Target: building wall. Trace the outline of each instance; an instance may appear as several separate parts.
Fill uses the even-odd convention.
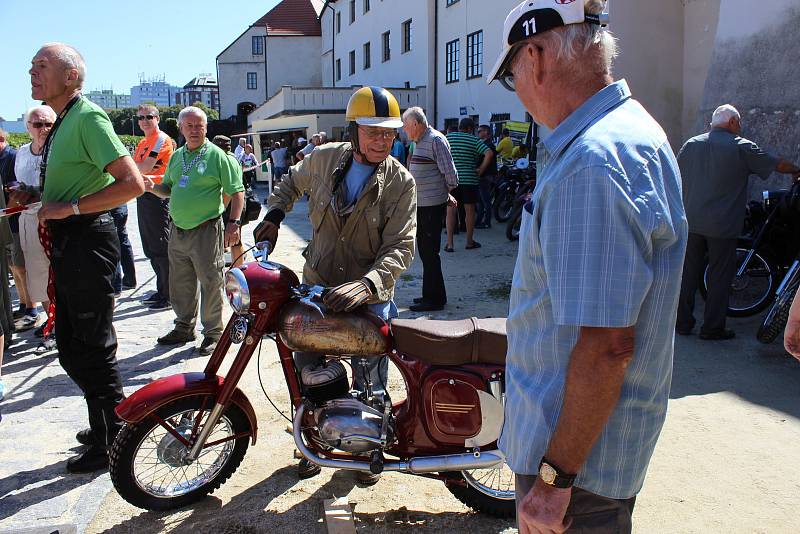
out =
[[[514,93],[510,92],[497,83],[487,86],[486,77],[501,51],[503,22],[507,13],[518,4],[518,0],[496,0],[489,2],[470,0],[461,0],[448,7],[445,0],[436,0],[439,4],[439,27],[437,48],[438,64],[437,129],[443,130],[445,120],[477,115],[480,123],[488,123],[493,114],[509,114],[512,121],[525,121],[526,111]],[[481,76],[467,80],[467,34],[483,30],[483,59]],[[459,39],[459,81],[452,83],[446,82],[447,64],[446,45],[455,39]],[[466,113],[462,114],[461,107],[466,107]]]
[[[321,54],[321,37],[289,36],[269,36],[267,40],[268,73],[269,75],[267,97],[255,102],[258,105],[269,99],[285,85],[302,86],[319,86],[321,82],[321,76],[319,59]]]
[[[145,82],[131,88],[130,104],[135,107],[143,103],[153,103],[159,106],[169,106],[174,105],[176,93],[183,89],[158,80],[151,82]]]
[[[795,0],[773,0],[759,4],[755,10],[752,3],[741,0],[720,0],[719,21],[711,64],[699,113],[694,125],[695,133],[705,131],[715,108],[724,103],[735,105],[742,115],[743,136],[749,138],[773,154],[796,162],[800,161],[800,84],[796,83],[800,75],[800,66],[795,59],[800,45],[800,34],[796,31],[800,20],[800,7]],[[751,196],[756,198],[762,189],[787,187],[790,179],[785,175],[774,174],[767,183],[752,177]]]
[[[220,99],[220,118],[226,118],[237,114],[237,107],[240,102],[251,102],[257,105],[266,100],[269,96],[265,82],[265,68],[266,54],[256,55],[252,54],[252,36],[261,36],[266,39],[266,28],[262,26],[253,26],[248,29],[217,57],[217,64]],[[256,89],[247,89],[247,72],[256,72]]]
[[[429,78],[428,70],[431,36],[433,32],[432,0],[372,0],[370,12],[363,14],[363,0],[356,0],[356,18],[353,24],[349,23],[349,0],[340,0],[330,4],[323,14],[321,24],[323,34],[321,64],[322,78],[325,84],[337,87],[360,85],[379,85],[387,87],[410,87],[427,86]],[[412,45],[410,52],[402,53],[402,22],[412,19]],[[390,44],[391,58],[387,62],[382,62],[382,33],[390,31]],[[371,67],[364,70],[364,45],[368,41],[371,46]],[[341,80],[336,80],[331,61],[331,57],[341,60]],[[354,76],[349,74],[349,51],[355,51],[356,67]],[[341,33],[336,33],[332,25],[335,20],[335,13],[341,12]]]
[[[685,140],[697,133],[696,128],[697,117],[702,103],[705,85],[709,70],[714,49],[718,23],[720,6],[720,0],[691,0],[685,3],[684,14],[683,90],[684,96],[682,127],[682,139]]]

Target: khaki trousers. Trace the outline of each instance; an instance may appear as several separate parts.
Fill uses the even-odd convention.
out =
[[[224,232],[221,221],[218,217],[189,230],[183,230],[172,224],[168,249],[169,267],[170,300],[176,316],[175,329],[182,332],[193,332],[196,324],[199,300],[200,304],[200,316],[204,336],[219,339],[223,330],[222,314],[223,298]],[[198,300],[198,280],[200,297]]]

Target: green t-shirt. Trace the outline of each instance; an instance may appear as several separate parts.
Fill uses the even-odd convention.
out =
[[[224,211],[223,194],[231,195],[244,190],[238,163],[226,155],[224,151],[206,140],[205,144],[192,151],[185,146],[177,150],[170,160],[164,175],[163,185],[171,189],[169,210],[174,223],[179,228],[186,230],[194,228],[206,221],[221,215]],[[192,161],[204,151],[206,152],[191,166]],[[184,165],[192,167],[187,173],[183,172]]]
[[[60,125],[52,141],[48,159],[44,190],[42,196],[42,202],[68,202],[99,191],[113,183],[115,179],[104,170],[106,166],[121,157],[130,155],[116,134],[106,113],[98,106],[82,96],[69,111]]]
[[[478,158],[486,153],[489,149],[483,141],[473,135],[463,132],[455,132],[446,135],[449,142],[453,159],[458,173],[459,185],[478,185],[479,179],[476,169],[479,165]]]

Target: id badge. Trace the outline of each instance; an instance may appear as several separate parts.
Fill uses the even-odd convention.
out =
[[[184,188],[188,186],[189,176],[187,175],[182,175],[178,185],[180,188]]]

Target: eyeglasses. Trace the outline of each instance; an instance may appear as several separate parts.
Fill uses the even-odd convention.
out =
[[[381,128],[373,127],[375,128],[362,127],[361,129],[368,138],[373,141],[380,141],[393,140],[395,136],[395,131],[392,129]]]
[[[149,115],[138,115],[137,118],[139,121],[146,120],[152,120],[158,116],[147,114]]]
[[[32,121],[34,122],[29,121],[29,123],[32,127],[36,129],[47,128],[51,128],[55,124],[52,122],[48,122]]]

